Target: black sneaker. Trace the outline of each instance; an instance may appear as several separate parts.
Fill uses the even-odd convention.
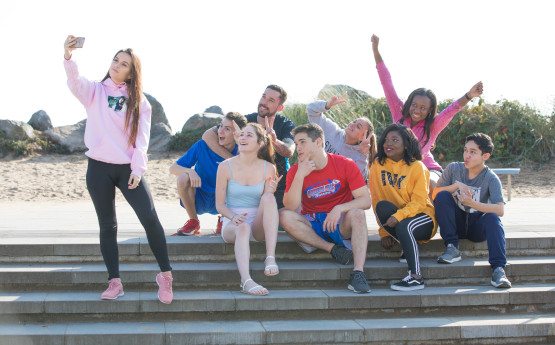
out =
[[[335,244],[331,251],[331,255],[336,261],[337,262],[341,264],[346,265],[353,261],[353,252],[344,246],[342,245]]]
[[[424,286],[424,282],[423,278],[417,279],[413,277],[410,274],[402,280],[394,284],[391,284],[391,289],[398,291],[410,291],[415,290],[424,289],[425,285]]]
[[[401,252],[401,256],[399,258],[399,262],[402,263],[407,263],[407,262],[404,252]]]
[[[356,293],[369,293],[371,290],[366,278],[364,272],[360,271],[353,271],[350,275],[348,287],[349,290],[351,290]]]

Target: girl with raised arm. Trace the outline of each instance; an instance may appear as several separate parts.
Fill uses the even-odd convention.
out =
[[[161,271],[156,277],[156,281],[159,286],[158,297],[161,302],[168,304],[173,299],[171,270],[164,231],[156,213],[149,187],[143,175],[147,168],[147,152],[150,135],[151,106],[142,92],[141,65],[139,59],[132,49],[121,50],[116,53],[104,78],[100,81],[90,81],[79,75],[77,65],[71,57],[77,38],[71,35],[64,42],[64,64],[70,90],[85,107],[87,115],[85,142],[87,147],[88,165],[86,177],[87,188],[91,196],[98,218],[100,229],[100,248],[108,271],[109,287],[102,293],[101,298],[113,300],[124,294],[120,277],[117,238],[117,223],[115,211],[115,188],[118,187],[137,215],[146,232],[150,247],[157,261]]]
[[[368,182],[368,170],[376,153],[376,137],[374,133],[374,127],[372,123],[369,119],[364,117],[358,118],[350,122],[345,129],[341,129],[336,123],[324,115],[324,112],[328,111],[334,106],[346,102],[344,94],[342,97],[333,96],[327,101],[315,101],[307,106],[308,121],[318,124],[324,130],[325,144],[325,151],[329,153],[341,155],[352,159],[358,166],[365,181]]]
[[[422,152],[422,161],[431,173],[430,182],[430,196],[442,172],[442,168],[434,159],[433,155],[430,151],[440,133],[449,123],[453,119],[454,115],[458,112],[470,101],[474,98],[480,96],[483,92],[483,82],[478,82],[467,92],[460,98],[440,113],[437,115],[437,100],[435,94],[429,89],[423,88],[419,88],[413,91],[404,103],[398,97],[393,85],[391,76],[384,62],[378,49],[379,41],[379,36],[373,35],[371,40],[373,52],[379,76],[394,123],[399,123],[411,128],[418,139]]]
[[[276,170],[273,159],[273,149],[272,142],[263,127],[255,123],[249,123],[242,131],[238,140],[239,148],[239,155],[220,163],[217,174],[216,191],[216,208],[225,218],[222,225],[222,237],[225,242],[234,244],[235,257],[241,278],[241,291],[246,294],[257,295],[268,295],[268,290],[252,280],[249,271],[250,251],[249,240],[266,241],[266,255],[264,275],[273,276],[279,273],[275,257],[279,216],[274,192],[281,177],[276,178]]]

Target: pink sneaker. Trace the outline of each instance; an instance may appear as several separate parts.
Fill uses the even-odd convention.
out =
[[[158,293],[158,297],[161,303],[169,304],[172,302],[173,298],[172,283],[173,279],[171,274],[167,275],[162,275],[164,274],[160,273],[156,276],[156,281],[159,287]]]
[[[123,287],[121,283],[118,278],[114,278],[109,281],[109,287],[102,293],[101,298],[103,299],[110,300],[114,300],[119,297],[124,295]]]

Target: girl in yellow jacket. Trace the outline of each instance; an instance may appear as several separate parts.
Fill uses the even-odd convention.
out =
[[[405,291],[424,289],[424,281],[420,272],[418,243],[426,242],[435,235],[437,227],[433,205],[428,198],[430,173],[421,161],[422,156],[417,138],[409,128],[399,124],[392,124],[385,129],[380,138],[377,145],[378,151],[370,171],[370,188],[372,199],[372,204],[380,229],[381,244],[386,249],[390,249],[396,242],[400,243],[409,268],[409,273],[407,277],[396,283],[391,285],[392,290]]]

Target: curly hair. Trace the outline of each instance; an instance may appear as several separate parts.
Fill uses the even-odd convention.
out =
[[[390,124],[384,131],[381,135],[378,141],[376,159],[380,165],[384,164],[387,157],[385,153],[384,146],[385,141],[386,137],[389,132],[396,132],[400,135],[403,140],[403,143],[405,147],[403,158],[407,165],[409,165],[413,162],[417,160],[422,160],[422,155],[419,143],[417,138],[410,128],[400,124]]]

